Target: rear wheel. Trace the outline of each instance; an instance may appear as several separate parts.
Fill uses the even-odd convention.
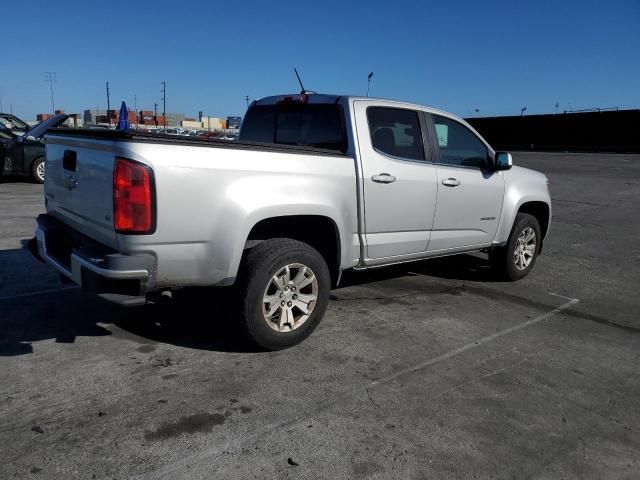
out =
[[[533,268],[538,256],[540,249],[540,243],[542,239],[540,226],[538,220],[532,215],[518,212],[507,243],[504,247],[493,249],[490,253],[490,260],[493,267],[500,276],[508,280],[517,280],[526,276]]]
[[[41,157],[36,159],[33,163],[31,171],[31,176],[34,182],[42,184],[45,179],[45,161],[43,157]]]
[[[327,307],[330,287],[330,276],[326,262],[319,252],[307,244],[292,239],[278,238],[264,241],[247,252],[243,262],[238,286],[242,310],[242,325],[250,341],[265,350],[277,350],[289,347],[301,342],[310,335],[320,322]]]

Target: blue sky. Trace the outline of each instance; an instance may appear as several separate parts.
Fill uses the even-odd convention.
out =
[[[562,109],[614,106],[640,109],[640,0],[580,1],[391,1],[256,2],[144,1],[112,2],[37,0],[2,14],[3,48],[0,89],[3,107],[28,120],[51,109],[49,89],[44,80],[44,71],[58,72],[54,87],[56,106],[71,112],[106,107],[105,81],[110,81],[112,105],[118,106],[123,98],[132,108],[135,93],[139,109],[152,109],[154,101],[160,103],[160,81],[167,80],[167,111],[196,116],[198,111],[221,116],[245,113],[245,94],[253,98],[299,90],[292,68],[297,65],[307,88],[324,93],[365,94],[368,72],[373,71],[371,95],[432,105],[467,117],[479,108],[480,116],[518,114],[524,105],[529,113],[554,112],[556,100]]]

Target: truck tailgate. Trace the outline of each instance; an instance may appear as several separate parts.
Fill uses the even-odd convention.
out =
[[[115,160],[114,141],[85,138],[79,139],[67,136],[48,135],[46,141],[46,170],[44,190],[48,213],[83,234],[103,244],[115,249],[117,243],[113,220],[113,172]]]

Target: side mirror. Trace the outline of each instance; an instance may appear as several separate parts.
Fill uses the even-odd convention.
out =
[[[496,152],[495,157],[495,167],[496,171],[503,171],[511,169],[513,163],[511,154],[507,152]]]

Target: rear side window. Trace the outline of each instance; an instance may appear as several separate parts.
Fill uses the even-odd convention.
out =
[[[439,163],[451,165],[484,168],[487,164],[488,150],[484,143],[470,130],[460,123],[450,119],[436,115],[432,115],[438,143],[440,155]]]
[[[345,153],[347,149],[347,139],[342,106],[331,104],[287,104],[285,105],[271,105],[255,106],[249,109],[242,125],[239,140],[244,141],[304,146],[333,150]]]
[[[414,160],[425,160],[421,129],[417,111],[404,109],[381,107],[368,107],[367,113],[369,128],[373,147],[380,152],[396,157]]]

